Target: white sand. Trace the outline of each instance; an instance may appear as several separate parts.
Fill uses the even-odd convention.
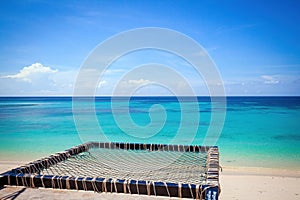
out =
[[[276,169],[254,168],[227,168],[225,167],[223,172],[220,174],[220,178],[221,192],[220,199],[227,200],[254,200],[252,199],[260,200],[258,199],[267,200],[300,200],[300,171]]]
[[[300,171],[256,168],[238,168],[224,167],[222,172],[220,174],[220,183],[222,191],[220,197],[221,200],[245,200],[249,199],[278,200],[300,200]],[[126,199],[130,200],[139,199],[170,199],[166,197],[158,197],[123,194],[98,193],[82,191],[76,191],[52,189],[47,189],[41,188],[37,189],[11,186],[6,186],[0,190],[0,199],[80,199]],[[0,161],[0,171],[2,172],[19,166],[23,162],[9,161]],[[179,198],[170,198],[174,200]]]

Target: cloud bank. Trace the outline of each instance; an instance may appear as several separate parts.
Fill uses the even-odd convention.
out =
[[[279,79],[278,81],[274,76],[267,75],[263,75],[260,77],[264,79],[264,83],[267,84],[278,84],[279,83]]]
[[[67,95],[71,95],[73,91],[73,83],[78,71],[73,70],[71,71],[60,71],[52,67],[46,66],[40,63],[34,63],[29,66],[24,67],[17,73],[11,73],[8,75],[4,75],[0,76],[0,95],[3,96],[46,96]]]
[[[23,68],[19,73],[12,75],[8,75],[0,77],[3,78],[7,78],[20,79],[27,82],[32,82],[32,77],[38,74],[49,74],[58,72],[58,70],[56,68],[55,70],[50,68],[50,67],[43,66],[41,63],[35,63],[31,65]]]
[[[60,67],[46,66],[40,63],[33,63],[32,65],[23,67],[20,68],[19,72],[12,72],[0,75],[0,96],[69,96],[73,95],[74,85],[78,72],[77,70],[71,70],[67,71]],[[300,89],[299,78],[299,73],[295,72],[293,75],[289,74],[285,75],[281,74],[269,74],[267,73],[255,74],[246,78],[237,76],[233,77],[224,77],[224,83],[226,94],[230,96],[235,95],[241,96],[242,95],[292,95],[299,94]],[[138,86],[142,86],[137,90],[135,91],[134,95],[144,95],[142,96],[153,95],[159,96],[168,95],[173,95],[165,88],[156,84],[142,75],[141,76],[133,77],[121,81],[119,86],[122,91],[127,91]],[[126,75],[126,69],[122,69],[117,67],[117,68],[108,69],[99,82],[94,95],[114,95],[115,86],[122,78],[125,73]],[[209,95],[205,84],[202,80],[190,73],[183,73],[186,77],[194,90],[196,95]],[[176,88],[184,93],[187,86],[180,82],[171,82],[173,88]],[[161,75],[163,79],[168,76]]]

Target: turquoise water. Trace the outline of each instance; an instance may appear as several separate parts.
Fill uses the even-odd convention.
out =
[[[131,98],[128,105],[125,98],[112,99],[108,97],[96,97],[95,102],[95,110],[89,110],[90,99],[82,99],[78,102],[80,109],[72,109],[72,97],[0,97],[0,160],[35,159],[60,151],[90,140],[129,142],[156,143],[202,144],[211,121],[211,103],[209,97],[198,97],[196,101],[191,98],[186,98],[182,101],[174,97],[135,97]],[[220,149],[221,157],[221,164],[227,166],[242,166],[287,168],[300,169],[300,97],[228,97],[227,102],[225,123],[217,143]],[[215,127],[223,124],[213,123]],[[93,122],[93,116],[97,121]]]

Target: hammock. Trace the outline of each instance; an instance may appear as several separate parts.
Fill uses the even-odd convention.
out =
[[[216,200],[220,191],[218,179],[219,169],[219,157],[218,148],[214,146],[213,147],[178,145],[146,144],[89,142],[67,150],[36,161],[12,170],[0,175],[0,185],[12,185],[32,187],[40,187],[64,189],[89,190],[97,192],[109,192],[139,194],[156,195],[173,197]]]

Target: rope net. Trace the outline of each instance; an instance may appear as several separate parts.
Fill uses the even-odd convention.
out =
[[[206,172],[207,152],[189,152],[167,151],[130,150],[118,149],[92,148],[87,151],[72,156],[65,160],[52,165],[48,168],[41,169],[37,174],[44,175],[53,175],[79,177],[95,177],[131,180],[141,180],[157,182],[182,183],[197,184],[202,184],[206,179]]]

